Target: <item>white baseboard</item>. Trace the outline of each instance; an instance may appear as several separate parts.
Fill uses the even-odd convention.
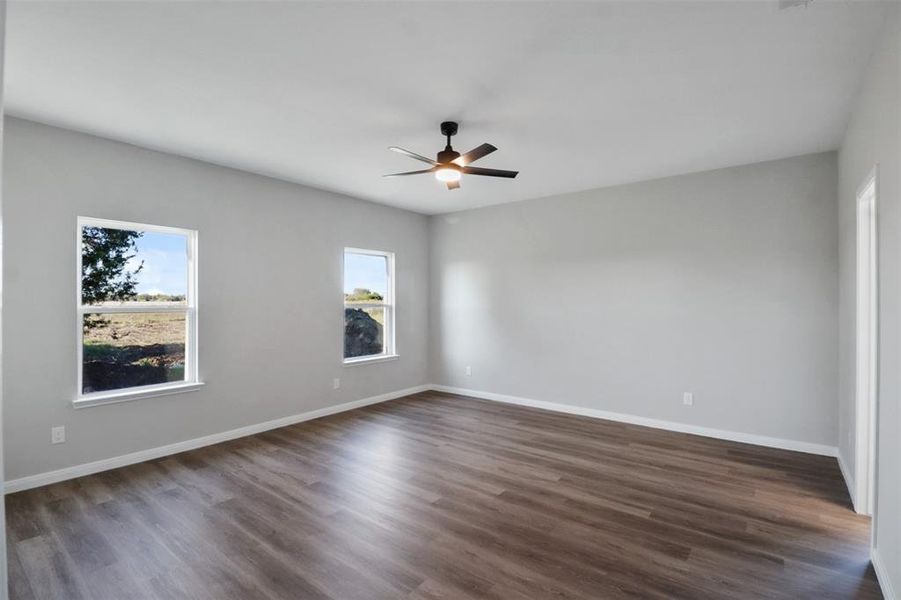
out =
[[[235,429],[97,461],[6,481],[4,492],[8,494],[121,467],[239,438],[286,426],[391,400],[431,389],[431,385],[421,385],[413,387],[272,420]]]
[[[839,451],[836,456],[842,476],[846,485],[852,504],[855,509],[855,512],[861,512],[857,510],[857,503],[855,495],[855,491],[856,489],[853,477],[852,477],[844,459],[840,451]]]
[[[626,414],[513,396],[442,385],[431,385],[432,390],[468,396],[488,400],[537,408],[558,412],[603,419],[678,432],[768,447],[834,457],[839,456],[837,447],[806,442],[776,438],[753,434],[723,430]]]
[[[871,548],[871,563],[872,563],[885,600],[898,600],[893,583],[889,577],[886,567],[877,548]]]
[[[441,385],[422,385],[243,427],[223,432],[75,466],[10,480],[5,483],[5,493],[12,493],[129,465],[231,440],[329,415],[347,411],[425,391],[432,390],[565,413],[591,417],[739,442],[829,456],[838,456],[837,448],[829,446],[710,428],[538,400]],[[849,490],[853,490],[843,463],[839,458],[839,463],[849,485]]]

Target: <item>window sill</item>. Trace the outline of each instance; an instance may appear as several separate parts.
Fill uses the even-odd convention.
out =
[[[175,385],[155,386],[131,391],[100,393],[72,401],[74,408],[78,409],[102,405],[118,403],[147,398],[185,393],[196,391],[204,386],[204,382],[197,382]]]
[[[367,357],[345,360],[342,365],[346,367],[385,362],[396,360],[400,357],[396,354],[392,354],[390,355],[379,355],[371,357]]]

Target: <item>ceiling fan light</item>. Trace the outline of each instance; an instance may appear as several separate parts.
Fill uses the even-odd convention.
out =
[[[443,167],[435,171],[435,176],[437,180],[444,182],[454,182],[459,181],[461,177],[461,173],[458,169],[451,167]]]

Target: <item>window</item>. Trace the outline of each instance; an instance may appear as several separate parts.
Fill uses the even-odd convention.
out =
[[[78,391],[76,406],[184,391],[197,386],[196,231],[86,218],[78,218],[78,276],[77,281]]]
[[[346,248],[344,256],[344,363],[353,363],[395,356],[394,339],[394,257],[393,253]]]

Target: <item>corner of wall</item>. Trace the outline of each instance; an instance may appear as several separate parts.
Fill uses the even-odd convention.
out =
[[[438,382],[440,374],[437,366],[440,361],[439,351],[440,335],[440,328],[438,324],[440,315],[440,294],[438,290],[439,279],[436,275],[435,243],[434,243],[437,220],[441,215],[428,215],[427,235],[428,269],[427,273],[428,281],[428,294],[427,335],[426,346],[428,354],[427,359],[427,382]]]
[[[839,445],[837,452],[837,461],[851,500],[853,506],[857,511],[857,501],[855,495],[855,487],[853,473],[848,467],[849,462],[844,457],[844,449]]]

